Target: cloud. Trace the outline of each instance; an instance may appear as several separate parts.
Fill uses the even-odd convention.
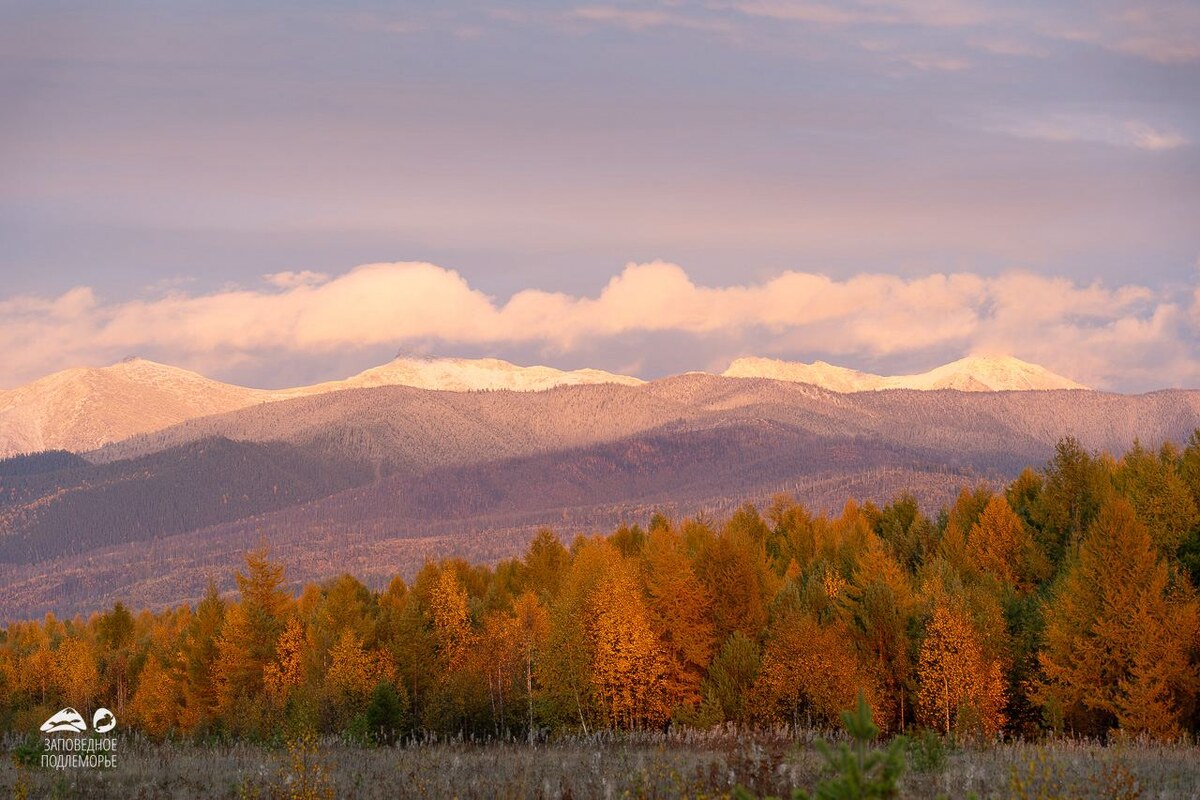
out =
[[[1154,3],[1128,5],[1109,17],[1109,24],[1103,44],[1113,50],[1164,64],[1183,64],[1200,61],[1200,6],[1186,0],[1161,0]]]
[[[863,25],[913,25],[937,28],[955,28],[979,25],[1003,16],[1001,12],[981,4],[959,0],[864,0],[847,3],[823,3],[804,0],[744,0],[733,3],[733,8],[746,15],[786,21],[836,26]]]
[[[559,18],[565,22],[615,26],[639,33],[655,29],[674,28],[725,35],[733,32],[733,27],[728,20],[655,8],[639,9],[600,5],[574,8]]]
[[[262,277],[266,282],[282,288],[289,288],[306,285],[314,285],[326,282],[329,278],[328,274],[305,270],[303,271],[288,271],[266,274]]]
[[[1175,131],[1165,130],[1157,130],[1144,123],[1136,122],[1126,123],[1125,131],[1134,146],[1141,149],[1152,150],[1168,150],[1183,146],[1190,143],[1185,137]]]
[[[968,69],[972,66],[970,61],[962,58],[929,53],[905,53],[897,56],[898,60],[915,68],[924,71],[959,71]]]
[[[973,63],[963,57],[941,53],[920,51],[916,52],[903,50],[897,42],[870,38],[859,43],[863,49],[876,54],[893,63],[904,65],[923,72],[934,71],[942,71],[955,72],[971,68]]]
[[[899,22],[900,18],[891,13],[810,2],[790,2],[782,0],[751,0],[747,2],[736,2],[733,7],[739,12],[752,17],[760,17],[783,21],[835,26],[866,24],[887,24]]]
[[[1048,56],[1048,51],[1043,47],[1029,41],[1025,41],[1011,37],[986,37],[974,38],[968,43],[972,46],[995,55],[1015,57],[1044,58]]]
[[[1162,151],[1175,149],[1190,144],[1189,140],[1177,131],[1163,127],[1156,127],[1142,121],[1116,118],[1098,114],[1054,114],[1045,116],[996,124],[987,129],[1018,137],[1053,142],[1084,142],[1151,151]]]
[[[596,349],[623,336],[665,333],[765,353],[879,359],[932,352],[962,354],[983,347],[1033,359],[1082,381],[1117,386],[1130,374],[1156,387],[1200,380],[1193,356],[1200,320],[1190,304],[1137,285],[1109,287],[1016,271],[988,277],[965,273],[902,277],[867,272],[842,280],[815,273],[787,271],[758,283],[728,286],[698,286],[681,266],[663,262],[629,264],[593,297],[526,289],[501,302],[473,288],[459,273],[426,262],[368,264],[332,278],[303,273],[271,276],[270,289],[241,289],[191,295],[179,291],[155,299],[105,303],[87,286],[50,298],[19,296],[0,301],[0,349],[7,353],[0,382],[10,386],[68,366],[105,364],[135,352],[206,371],[282,353],[302,356],[417,344],[435,350],[459,346],[536,347],[547,354]]]
[[[734,0],[726,3],[709,3],[708,8],[722,8],[744,17],[831,28],[863,28],[924,29],[935,33],[960,32],[965,35],[965,44],[1004,56],[1045,57],[1047,42],[1083,43],[1122,55],[1132,56],[1164,64],[1184,64],[1200,61],[1200,7],[1190,0],[1151,0],[1135,3],[1117,0],[1094,7],[1047,4],[1021,6],[994,0],[854,0],[834,3],[817,0]],[[656,12],[622,9],[629,19]]]

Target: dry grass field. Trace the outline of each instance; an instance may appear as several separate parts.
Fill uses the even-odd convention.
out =
[[[121,741],[117,769],[52,771],[20,764],[18,739],[5,742],[9,756],[0,767],[0,791],[4,797],[25,798],[406,798],[724,798],[741,785],[754,797],[790,796],[794,788],[811,789],[823,776],[821,759],[808,738],[759,735],[745,738],[721,732],[700,734],[573,737],[542,744],[447,742],[370,749],[336,741],[295,741],[283,746],[158,743],[130,737]],[[1111,746],[1061,741],[1039,744],[1008,744],[977,748],[910,747],[901,798],[1110,798],[1114,800],[1200,797],[1200,747],[1133,744]]]

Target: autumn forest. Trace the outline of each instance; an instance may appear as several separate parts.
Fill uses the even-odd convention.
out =
[[[113,708],[121,722],[156,738],[267,740],[293,730],[345,734],[369,743],[458,734],[479,739],[540,740],[559,732],[696,728],[831,728],[862,690],[886,733],[922,727],[965,740],[1064,735],[1174,740],[1200,732],[1200,438],[1198,431],[1184,448],[1134,446],[1119,458],[1087,451],[1071,438],[1061,440],[1050,463],[1024,472],[1006,487],[964,488],[954,503],[929,517],[906,495],[882,507],[849,499],[838,515],[817,515],[785,496],[762,509],[746,506],[725,520],[651,518],[646,523],[562,544],[550,529],[539,532],[522,557],[487,566],[451,560],[427,564],[410,583],[398,577],[377,593],[348,574],[293,594],[267,548],[247,553],[235,597],[220,597],[214,586],[198,606],[138,612],[119,605],[90,617],[12,623],[0,635],[0,729],[29,733],[61,706]]]

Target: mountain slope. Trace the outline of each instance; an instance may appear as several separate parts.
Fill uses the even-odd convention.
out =
[[[134,357],[105,368],[79,368],[56,373],[16,389],[0,392],[0,457],[57,448],[81,452],[189,420],[259,404],[364,387],[403,386],[457,392],[487,390],[541,391],[554,386],[603,383],[639,385],[638,379],[591,369],[564,371],[542,366],[523,367],[495,359],[399,359],[343,380],[280,390],[252,389],[211,380],[196,373]]]
[[[1011,357],[970,356],[923,373],[895,376],[882,376],[841,367],[819,361],[809,364],[752,357],[736,359],[722,375],[729,377],[757,377],[813,384],[836,392],[854,392],[899,389],[935,390],[944,389],[979,392],[1084,389],[1089,388],[1039,366]]]
[[[192,420],[254,406],[357,389],[396,386],[451,392],[493,391],[540,392],[561,386],[602,385],[637,387],[645,383],[639,379],[592,369],[565,371],[543,366],[522,367],[498,359],[398,359],[343,380],[277,390],[254,389],[218,382],[189,371],[135,358],[105,368],[65,370],[0,394],[0,457],[51,449],[83,452]],[[1079,384],[1018,359],[970,357],[918,375],[883,377],[823,363],[801,364],[757,358],[738,359],[725,371],[725,377],[753,377],[815,385],[834,392],[847,393],[891,388],[944,389],[983,391],[1083,388]]]
[[[54,472],[21,470],[21,461],[41,459],[31,455],[0,463],[9,467],[0,474],[0,563],[30,563],[71,553],[94,553],[103,548],[158,538],[293,506],[370,482],[376,472],[369,464],[331,458],[328,454],[280,443],[237,443],[222,439],[211,439],[156,453],[137,460],[100,465],[74,463]]]
[[[85,451],[141,432],[167,427],[192,418],[225,412],[272,399],[270,392],[221,383],[189,371],[141,359],[129,359],[105,368],[79,368],[58,372],[18,388],[0,393],[0,456],[54,449]]]
[[[0,462],[0,618],[47,610],[84,611],[123,586],[147,602],[170,602],[182,576],[201,590],[208,572],[228,572],[244,549],[264,537],[305,580],[318,580],[353,567],[371,575],[419,566],[424,556],[464,554],[497,559],[521,551],[535,527],[548,524],[566,536],[645,518],[658,507],[676,514],[726,514],[743,501],[765,502],[782,490],[819,509],[852,496],[885,501],[899,491],[914,491],[930,513],[966,483],[1012,478],[1022,466],[1045,464],[1060,436],[1073,434],[1088,448],[1123,452],[1133,440],[1183,442],[1200,424],[1200,392],[1170,391],[1132,397],[1091,391],[978,392],[901,390],[845,394],[787,381],[688,374],[635,386],[612,384],[562,386],[539,392],[445,392],[393,386],[340,391],[273,402],[198,419],[108,446],[84,459],[63,452]]]
[[[402,386],[445,391],[471,391],[490,390],[539,391],[563,385],[606,383],[638,385],[644,382],[636,378],[590,369],[566,371],[544,366],[523,367],[498,359],[462,359],[450,358],[428,359],[398,358],[388,363],[365,371],[349,378],[291,390],[292,394],[308,394],[356,388],[367,388],[383,386]]]
[[[717,424],[722,419],[759,419],[789,425],[819,436],[874,439],[907,447],[923,443],[942,452],[948,461],[974,452],[1007,452],[1022,458],[1043,458],[1062,435],[1073,434],[1091,448],[1123,451],[1136,436],[1143,441],[1184,440],[1200,422],[1200,392],[1177,390],[1130,396],[1091,391],[983,392],[897,390],[885,392],[836,393],[807,384],[765,379],[737,379],[694,373],[629,387],[613,384],[564,386],[541,392],[449,393],[397,387],[351,390],[267,404],[195,420],[104,447],[86,456],[97,462],[131,458],[213,437],[255,442],[282,441],[295,445],[316,445],[331,454],[362,461],[387,461],[392,469],[426,469],[514,457],[609,441],[670,425],[679,429]]]
[[[388,462],[393,469],[420,469],[501,458],[614,439],[679,418],[702,414],[684,402],[659,397],[644,387],[600,384],[558,387],[540,392],[443,392],[396,386],[346,390],[293,399],[194,420],[157,432],[136,436],[88,454],[97,463],[132,458],[212,437],[254,442],[282,441],[297,445],[312,445],[353,459]]]
[[[971,356],[920,374],[885,378],[886,388],[908,388],[925,390],[952,389],[963,391],[1019,391],[1073,389],[1084,389],[1089,388],[1067,378],[1056,374],[1040,366],[1009,357],[993,357]]]
[[[129,534],[119,515],[136,512],[139,497],[125,493],[125,502],[77,488],[104,524],[83,529],[91,541],[68,547],[71,508],[12,539],[8,547],[0,536],[0,620],[95,609],[115,600],[154,607],[200,596],[210,576],[227,581],[247,548],[269,541],[273,556],[286,562],[290,581],[314,582],[348,570],[377,586],[399,573],[410,577],[427,558],[458,554],[485,561],[518,554],[536,528],[550,524],[563,538],[645,519],[655,509],[675,516],[703,511],[724,516],[746,501],[765,505],[778,491],[792,493],[814,508],[838,507],[848,495],[884,501],[904,489],[934,508],[973,476],[920,464],[920,455],[868,442],[822,438],[781,424],[749,418],[647,432],[613,442],[441,468],[414,475],[396,473],[325,497],[281,508],[260,507],[258,513],[182,532],[117,541],[109,533]],[[132,474],[164,455],[173,464],[197,446],[212,447],[213,441],[97,468]],[[188,509],[221,509],[216,488],[189,494]],[[144,488],[155,496],[170,495],[169,481],[182,478],[177,473]],[[238,453],[277,446],[240,444]],[[46,494],[51,505],[60,504],[62,494]],[[210,469],[207,483],[224,472]]]
[[[845,393],[873,390],[884,388],[884,377],[830,364],[821,360],[809,364],[756,357],[737,358],[722,374],[726,377],[747,378],[761,378],[811,384],[833,391]]]

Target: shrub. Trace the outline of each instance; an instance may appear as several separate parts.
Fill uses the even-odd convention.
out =
[[[914,772],[923,773],[940,773],[945,770],[948,762],[948,756],[946,744],[941,735],[932,729],[924,728],[917,732],[915,736],[910,739],[908,746],[908,755],[909,763]]]
[[[365,713],[366,729],[372,740],[379,744],[393,744],[403,735],[408,726],[408,708],[407,695],[400,692],[391,682],[383,681],[378,684],[373,691]]]
[[[815,742],[833,776],[819,783],[811,797],[817,800],[871,800],[897,797],[899,792],[899,781],[904,771],[907,740],[901,736],[895,737],[886,749],[870,750],[870,743],[879,735],[879,728],[874,724],[871,710],[864,693],[860,690],[856,710],[842,712],[842,720],[853,741],[852,746],[842,742],[836,749],[823,741]],[[801,790],[794,793],[794,798],[806,800],[811,796]]]
[[[825,769],[833,775],[818,783],[812,796],[802,789],[793,790],[793,800],[883,800],[899,797],[899,781],[905,769],[907,740],[897,735],[885,749],[872,749],[870,746],[880,732],[873,720],[872,711],[864,693],[859,691],[856,710],[841,712],[843,723],[852,740],[852,744],[841,743],[836,749],[820,739],[814,744],[826,761]],[[739,785],[733,793],[734,800],[752,800],[755,795]]]

